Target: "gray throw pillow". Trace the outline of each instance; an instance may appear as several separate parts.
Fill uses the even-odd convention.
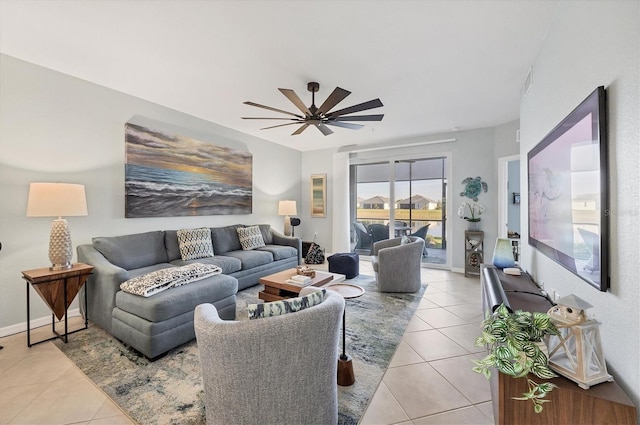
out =
[[[401,245],[408,244],[412,242],[410,238],[407,236],[402,236],[401,241]]]

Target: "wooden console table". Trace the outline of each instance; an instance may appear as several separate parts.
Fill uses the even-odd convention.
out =
[[[85,290],[84,302],[85,306],[85,327],[68,332],[68,308],[82,287],[93,270],[93,266],[78,263],[73,265],[70,269],[53,271],[48,268],[35,269],[22,272],[22,277],[26,281],[27,303],[27,347],[54,339],[59,338],[67,343],[69,334],[88,328],[87,300],[87,291]],[[34,288],[52,312],[52,331],[56,336],[36,342],[32,344],[30,336],[30,298],[29,283]],[[65,317],[65,327],[64,334],[59,334],[55,328],[55,316],[60,320]]]
[[[586,390],[562,376],[548,380],[558,386],[546,396],[550,403],[544,404],[544,410],[538,414],[534,413],[532,402],[515,400],[511,398],[528,391],[526,379],[522,378],[517,379],[501,373],[493,373],[490,382],[495,423],[500,425],[523,424],[607,424],[628,425],[637,424],[637,415],[636,408],[620,387],[614,382],[600,383]],[[494,267],[482,265],[481,280],[483,295],[483,310],[490,310],[495,299],[489,292],[492,284],[500,285],[512,309],[517,310],[546,312],[551,305],[542,295],[541,291],[528,275],[514,276],[504,274],[501,270],[496,269],[487,274],[486,270]],[[496,278],[500,282],[487,282]],[[531,378],[540,381],[536,376]]]

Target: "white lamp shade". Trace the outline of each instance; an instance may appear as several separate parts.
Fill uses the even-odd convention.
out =
[[[297,214],[296,201],[289,200],[285,200],[283,201],[279,201],[278,211],[278,215],[288,216],[295,215]]]
[[[88,215],[85,191],[84,185],[79,184],[57,183],[30,183],[27,211],[27,217],[52,217],[75,216],[84,216]]]

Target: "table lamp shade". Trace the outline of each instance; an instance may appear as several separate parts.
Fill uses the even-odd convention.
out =
[[[502,269],[515,266],[515,262],[514,258],[512,245],[510,240],[505,238],[497,238],[492,261],[493,265],[498,268]]]
[[[31,183],[29,193],[27,209],[27,217],[59,217],[52,222],[49,245],[49,258],[52,264],[51,270],[60,270],[70,268],[73,254],[69,228],[66,220],[61,217],[66,216],[87,216],[87,210],[85,190],[84,185],[61,183]]]
[[[288,200],[279,201],[278,208],[278,215],[284,215],[284,232],[285,236],[292,236],[292,229],[290,221],[290,215],[296,215],[297,213],[296,201]]]

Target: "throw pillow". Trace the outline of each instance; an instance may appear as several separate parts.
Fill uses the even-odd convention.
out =
[[[181,257],[183,261],[210,257],[214,257],[213,247],[211,237],[211,232],[209,228],[199,228],[195,229],[182,229],[177,231],[177,235]]]
[[[281,315],[298,311],[320,304],[324,301],[326,294],[326,289],[315,291],[305,296],[289,299],[265,303],[259,304],[252,304],[248,305],[248,315],[250,320]]]
[[[264,247],[265,243],[261,232],[259,226],[251,226],[249,227],[241,228],[237,228],[238,237],[243,250],[252,250],[260,247]]]
[[[402,245],[411,243],[412,242],[410,238],[407,236],[402,236],[401,241],[401,243]]]

